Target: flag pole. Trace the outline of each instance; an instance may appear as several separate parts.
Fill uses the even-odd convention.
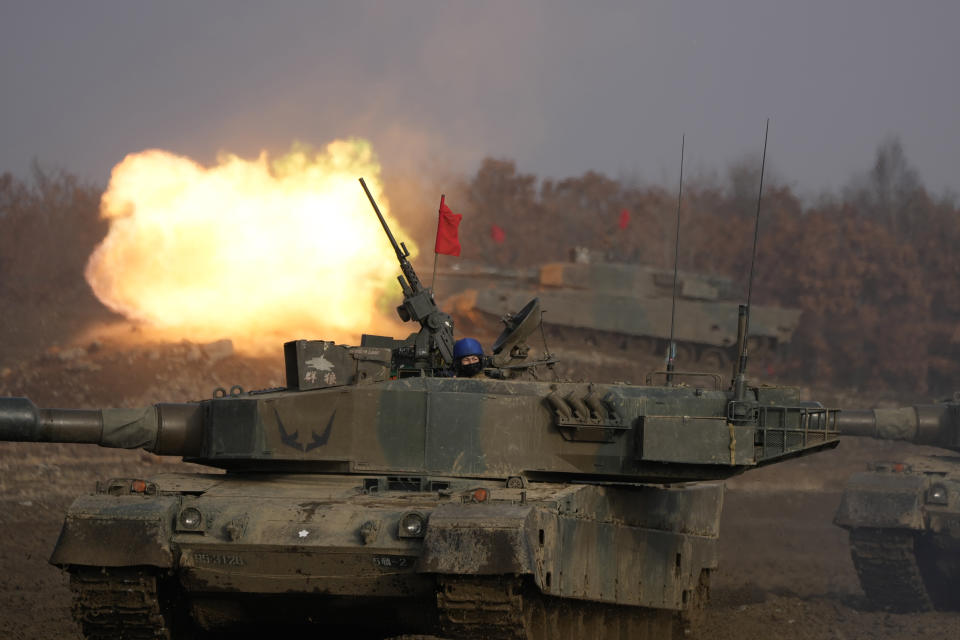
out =
[[[431,282],[431,289],[433,289],[435,284],[437,268],[438,264],[439,253],[437,252],[435,246],[435,257]],[[441,194],[441,207],[443,206],[445,199],[445,194]],[[439,229],[439,218],[438,220],[438,231]]]

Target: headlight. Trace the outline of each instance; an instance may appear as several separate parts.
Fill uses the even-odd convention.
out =
[[[399,527],[398,536],[402,538],[416,538],[423,537],[425,529],[425,519],[423,515],[417,512],[408,512],[401,517]]]
[[[202,516],[200,511],[192,506],[182,509],[178,517],[179,524],[182,529],[193,530],[199,529],[202,524]]]
[[[926,499],[927,503],[944,505],[948,505],[948,495],[946,487],[941,484],[934,484],[928,489]]]

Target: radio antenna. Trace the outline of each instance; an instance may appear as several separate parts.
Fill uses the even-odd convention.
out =
[[[739,363],[735,374],[734,385],[737,397],[741,400],[745,389],[745,374],[748,356],[747,339],[749,332],[749,321],[755,265],[757,252],[760,216],[760,208],[762,197],[764,172],[769,128],[769,117],[766,123],[756,214],[752,256],[749,276],[747,301],[745,309],[741,306],[738,324],[738,349]]]
[[[682,192],[683,174],[685,143],[685,134],[682,135],[680,174],[676,222],[675,251],[675,257],[671,314],[670,333],[670,338],[668,346],[666,369],[667,373],[666,378],[667,386],[672,385],[673,373],[675,365],[676,349],[674,340],[675,314],[677,294],[678,276],[679,240],[680,234],[680,219]]]

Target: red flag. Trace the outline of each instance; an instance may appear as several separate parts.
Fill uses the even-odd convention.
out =
[[[435,253],[456,256],[460,256],[461,248],[458,237],[458,228],[463,215],[453,213],[451,209],[445,204],[445,196],[442,195],[439,210],[439,216],[435,246]]]
[[[492,224],[490,230],[491,237],[495,243],[499,244],[504,242],[506,236],[505,231],[496,224]]]
[[[620,213],[618,225],[619,229],[626,230],[629,224],[630,220],[630,215],[629,211],[625,208],[623,208]]]

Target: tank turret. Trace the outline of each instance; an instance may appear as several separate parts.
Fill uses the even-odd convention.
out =
[[[198,402],[127,409],[80,410],[38,409],[27,398],[0,398],[0,440],[93,443],[170,455],[227,471],[112,480],[72,504],[50,561],[70,572],[75,615],[86,637],[188,638],[196,626],[209,630],[239,625],[305,622],[383,627],[387,635],[440,634],[449,637],[554,638],[561,629],[581,629],[595,638],[682,638],[700,616],[716,561],[724,478],[758,467],[837,446],[837,411],[801,399],[796,389],[746,386],[741,368],[735,389],[715,374],[666,374],[666,386],[564,381],[551,376],[552,356],[530,361],[525,340],[540,324],[536,298],[507,319],[482,376],[461,378],[451,376],[453,324],[420,281],[381,217],[402,269],[400,318],[420,323],[420,331],[404,339],[364,334],[358,347],[317,340],[297,340],[284,344],[286,383],[284,388],[245,392],[237,388]]]
[[[851,555],[864,592],[875,605],[893,611],[916,611],[960,608],[960,528],[960,457],[946,455],[901,454],[897,459],[873,462],[867,471],[854,474],[847,483],[833,523],[849,531]],[[842,434],[905,441],[960,452],[960,402],[956,395],[950,401],[899,408],[841,412],[838,425]]]
[[[0,440],[90,443],[117,448],[137,448],[225,469],[325,473],[390,474],[401,468],[405,473],[466,475],[477,478],[524,477],[562,481],[670,482],[723,479],[752,468],[837,445],[836,412],[801,400],[794,389],[754,388],[740,401],[729,391],[708,386],[646,387],[612,384],[457,378],[426,376],[387,379],[387,375],[350,376],[364,360],[351,358],[342,371],[335,356],[362,358],[384,350],[345,347],[326,342],[305,341],[294,350],[303,370],[285,389],[214,398],[191,404],[158,404],[147,408],[87,410],[38,409],[26,398],[0,398]],[[319,372],[306,363],[325,362]],[[512,446],[501,446],[506,437]]]

